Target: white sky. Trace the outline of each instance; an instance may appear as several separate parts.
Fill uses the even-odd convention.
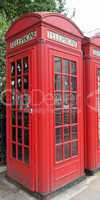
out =
[[[100,31],[100,0],[66,0],[66,4],[69,5],[66,7],[69,7],[70,13],[71,14],[73,8],[77,9],[76,10],[76,15],[73,19],[74,21],[79,27],[83,32],[88,33],[90,31],[97,29],[99,29],[99,33]]]

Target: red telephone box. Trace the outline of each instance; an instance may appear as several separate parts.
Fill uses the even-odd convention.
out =
[[[8,176],[17,181],[33,192],[48,193],[53,191],[84,175],[84,160],[83,137],[83,67],[81,45],[81,41],[83,37],[81,32],[72,21],[61,15],[56,13],[33,13],[25,15],[12,24],[6,35],[7,47],[7,117],[7,158]]]
[[[89,38],[85,38],[83,43],[84,59],[84,104],[85,116],[84,114],[85,122],[85,168],[87,171],[88,172],[92,172],[92,174],[94,170],[100,167],[100,110],[99,112],[100,108],[100,37],[97,36],[90,39]]]

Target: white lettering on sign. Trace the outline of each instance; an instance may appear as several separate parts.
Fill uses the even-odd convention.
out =
[[[15,40],[10,43],[10,48],[14,48],[23,44],[31,40],[36,37],[36,32],[34,31],[35,32],[31,32],[25,35],[21,38],[19,38]]]
[[[93,49],[93,55],[98,56],[100,56],[100,50]]]
[[[52,40],[65,44],[69,45],[73,47],[77,48],[78,44],[76,40],[71,39],[65,36],[58,34],[54,32],[48,31],[47,33],[47,37]]]

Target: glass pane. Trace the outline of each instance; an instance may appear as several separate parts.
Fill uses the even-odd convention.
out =
[[[76,75],[76,63],[75,62],[71,62],[71,73],[74,75]]]
[[[54,67],[55,74],[56,73],[61,73],[61,58],[57,57],[55,57],[54,62],[55,62]]]
[[[21,110],[23,102],[22,95],[20,93],[17,97],[17,100],[18,108],[20,108]]]
[[[11,75],[14,76],[15,76],[15,62],[12,62],[11,65]]]
[[[16,113],[15,112],[16,111],[12,112],[12,125],[16,125]]]
[[[12,79],[11,86],[12,84],[12,89],[15,89],[15,79]]]
[[[25,147],[24,150],[24,162],[27,164],[29,164],[29,149]]]
[[[24,113],[24,126],[27,127],[29,126],[29,113]]]
[[[27,73],[29,71],[28,62],[28,57],[25,57],[23,60],[24,72],[25,73]]]
[[[62,145],[57,145],[56,148],[56,161],[61,161],[63,159],[62,154]]]
[[[24,98],[23,96],[24,100],[24,108],[28,108],[29,106],[29,94],[24,94]]]
[[[17,87],[20,91],[22,87],[22,82],[21,77],[18,77],[17,80]]]
[[[12,140],[15,141],[16,141],[16,128],[13,127],[12,130]]]
[[[22,146],[20,145],[18,145],[18,160],[22,160]]]
[[[71,77],[71,79],[72,85],[71,83],[72,87],[72,90],[75,91],[77,90],[77,84],[76,77]]]
[[[72,93],[71,97],[71,101],[72,107],[77,107],[77,94],[76,93]]]
[[[78,142],[73,142],[72,145],[72,156],[78,155]]]
[[[17,73],[18,75],[21,74],[22,68],[21,64],[21,60],[18,60],[17,63]]]
[[[20,128],[18,128],[18,143],[22,143],[22,129]]]
[[[98,68],[98,81],[100,81],[100,68]]]
[[[62,114],[61,110],[56,110],[55,113],[55,119],[56,125],[61,125],[62,123]]]
[[[78,135],[77,132],[77,126],[72,126],[72,139],[77,139]]]
[[[69,88],[69,77],[68,76],[64,76],[64,90],[68,90]]]
[[[63,73],[64,73],[68,74],[69,72],[69,61],[64,59],[63,64]]]
[[[61,76],[59,75],[55,75],[55,90],[61,90]]]
[[[24,143],[25,145],[29,145],[29,130],[28,129],[24,129]]]
[[[28,84],[28,75],[27,75],[25,76],[24,77],[24,89],[28,89],[29,85]]]
[[[71,157],[71,151],[70,144],[64,144],[64,158],[67,159],[70,157]]]
[[[62,142],[62,128],[56,128],[56,144],[58,144]]]
[[[67,109],[69,108],[69,94],[68,93],[64,93],[64,108]]]
[[[18,112],[18,125],[21,126],[22,124],[22,112]]]
[[[64,130],[64,140],[65,142],[69,140],[70,140],[70,128],[69,127],[65,127]]]
[[[16,104],[16,97],[14,93],[12,93],[12,107],[15,108]]]
[[[16,158],[16,144],[12,144],[12,157],[15,158]]]
[[[62,107],[61,103],[62,103],[61,93],[56,93],[55,96],[55,104],[56,108],[61,108]]]
[[[69,110],[64,110],[64,124],[69,124],[70,122],[70,117]]]
[[[72,109],[72,123],[77,123],[77,110],[76,109]]]

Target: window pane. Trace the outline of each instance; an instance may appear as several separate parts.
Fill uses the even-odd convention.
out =
[[[28,57],[25,57],[23,60],[24,72],[25,73],[27,73],[29,71],[28,62]]]
[[[24,129],[24,143],[25,145],[29,145],[29,130],[28,129]]]
[[[54,62],[55,62],[54,67],[55,74],[56,73],[60,73],[61,71],[61,58],[57,57],[55,57]]]
[[[71,83],[72,87],[73,92],[74,91],[78,90],[77,89],[76,77],[71,77],[72,85]]]
[[[18,75],[21,74],[22,68],[21,64],[21,60],[18,60],[17,63],[17,73]]]
[[[29,106],[29,94],[24,94],[24,98],[23,96],[24,102],[24,108],[28,108]]]
[[[55,104],[56,108],[61,108],[62,107],[61,102],[62,104],[62,100],[61,93],[56,93],[55,96]]]
[[[22,95],[20,94],[18,95],[17,96],[17,100],[18,108],[20,108],[21,110],[23,102]]]
[[[12,79],[11,86],[12,84],[12,90],[15,89],[15,79]]]
[[[22,143],[22,129],[20,128],[18,128],[18,143]]]
[[[16,158],[16,144],[12,144],[12,157],[15,158]]]
[[[70,128],[69,127],[65,127],[64,130],[64,140],[65,142],[69,140],[70,140]]]
[[[77,107],[77,94],[76,93],[72,93],[71,97],[71,101],[72,107]]]
[[[21,126],[22,124],[22,112],[18,112],[18,125]]]
[[[64,158],[67,159],[70,157],[71,157],[71,151],[70,144],[64,144]]]
[[[24,150],[24,162],[27,164],[29,164],[29,149],[25,147]]]
[[[75,62],[71,62],[71,73],[74,75],[76,75],[76,63]]]
[[[72,123],[77,123],[77,110],[76,109],[72,109]]]
[[[69,88],[69,77],[68,76],[64,76],[64,90],[68,90]]]
[[[98,68],[98,81],[100,81],[100,68]]]
[[[69,72],[69,61],[64,59],[63,64],[63,73],[64,73],[68,74]]]
[[[59,75],[55,75],[55,90],[61,90],[61,76]]]
[[[11,75],[14,76],[15,76],[15,62],[12,62],[11,65]]]
[[[12,130],[12,140],[15,141],[16,141],[16,128],[13,127]]]
[[[29,113],[24,113],[24,126],[27,127],[29,126]]]
[[[22,160],[22,146],[20,145],[18,145],[18,160]]]
[[[56,110],[55,113],[55,119],[56,125],[61,125],[62,123],[62,114],[61,110]]]
[[[16,104],[16,97],[13,91],[12,96],[12,107],[15,108]]]
[[[21,77],[18,77],[17,80],[17,87],[20,91],[22,87],[22,82]]]
[[[64,93],[64,108],[67,109],[69,108],[69,93]]]
[[[63,159],[62,154],[62,145],[57,145],[56,148],[56,161],[61,161]]]
[[[70,117],[69,110],[64,110],[64,124],[69,124],[70,122]]]
[[[28,76],[29,75],[24,76],[24,89],[28,89],[29,85]]]
[[[58,144],[62,142],[62,128],[56,128],[56,144]]]
[[[16,125],[16,113],[14,112],[12,112],[12,124],[15,125]]]
[[[78,142],[73,142],[72,145],[72,156],[78,155]]]
[[[77,134],[77,126],[72,126],[72,139],[77,139],[78,135]]]

